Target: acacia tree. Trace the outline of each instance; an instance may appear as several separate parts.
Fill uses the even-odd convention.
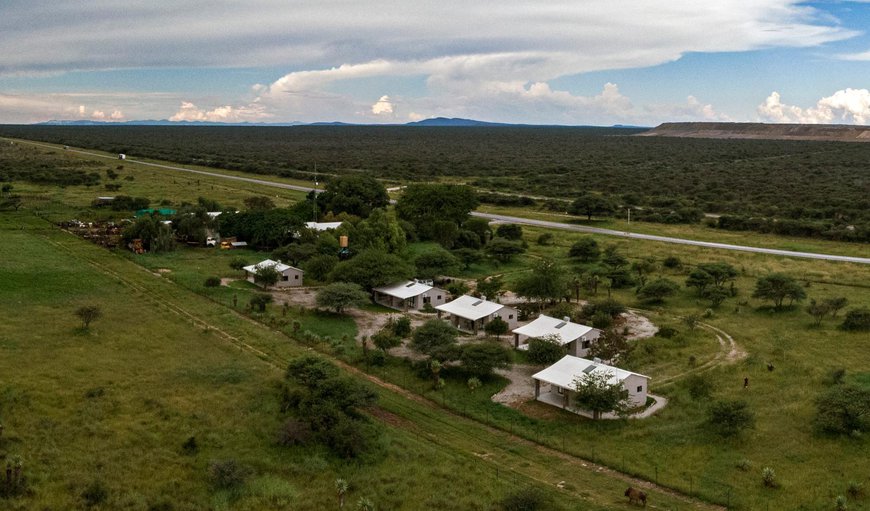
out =
[[[814,325],[818,327],[821,323],[824,318],[831,310],[830,306],[824,301],[822,302],[818,302],[814,299],[811,299],[810,304],[806,308],[806,312],[814,318]]]
[[[587,220],[591,220],[592,216],[602,216],[610,214],[616,211],[616,207],[610,199],[604,196],[595,194],[587,193],[576,199],[569,207],[569,213],[576,215],[587,215]]]
[[[625,414],[628,409],[628,402],[629,392],[620,381],[611,383],[612,374],[605,371],[596,371],[591,373],[575,378],[575,407],[584,410],[592,411],[594,420],[600,419],[602,413],[614,412],[620,415]]]
[[[667,297],[671,296],[676,293],[679,287],[675,282],[665,278],[660,278],[650,282],[642,287],[638,291],[638,297],[645,301],[652,303],[660,303]]]
[[[329,308],[340,314],[347,308],[357,306],[361,306],[368,302],[368,295],[358,284],[345,282],[335,282],[324,287],[319,290],[316,296],[316,306]]]
[[[523,275],[515,285],[515,290],[519,295],[535,301],[542,302],[546,300],[555,301],[564,298],[568,292],[568,276],[564,269],[555,261],[547,259],[542,259],[535,262],[530,273]]]
[[[806,293],[802,286],[793,278],[787,275],[780,273],[772,273],[757,280],[753,297],[773,301],[775,310],[781,310],[783,302],[788,298],[791,303],[802,300],[806,297]]]
[[[511,360],[511,356],[507,348],[498,344],[490,343],[475,343],[466,345],[463,348],[460,356],[460,360],[465,371],[472,375],[480,377],[490,376],[495,368],[505,368],[509,366]]]
[[[573,244],[569,250],[569,256],[578,260],[584,263],[589,263],[597,261],[600,256],[601,251],[598,244],[594,238],[590,237],[583,237]]]
[[[98,319],[103,315],[100,307],[95,305],[85,305],[76,309],[75,313],[82,322],[82,329],[88,329],[91,322],[92,322]]]

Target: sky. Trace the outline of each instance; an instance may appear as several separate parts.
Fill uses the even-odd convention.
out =
[[[3,0],[0,4],[0,123],[29,123],[53,120],[123,121],[149,119],[230,122],[298,122],[402,123],[434,117],[461,117],[497,122],[575,125],[654,125],[670,121],[712,121],[870,124],[870,0],[809,2],[782,0],[498,0],[236,0]]]

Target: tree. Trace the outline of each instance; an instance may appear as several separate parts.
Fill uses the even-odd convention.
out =
[[[360,285],[365,291],[370,291],[376,287],[408,279],[412,276],[414,270],[404,258],[378,250],[366,250],[349,260],[338,263],[331,273],[331,280],[338,281],[353,282]]]
[[[155,253],[169,251],[174,248],[172,228],[167,225],[162,223],[160,219],[154,216],[147,215],[141,217],[125,228],[122,234],[122,239],[125,244],[129,244],[135,239],[140,239],[144,249]]]
[[[286,261],[291,265],[296,266],[309,259],[318,253],[317,246],[313,243],[292,243],[271,251],[272,258],[277,260]]]
[[[407,241],[406,235],[394,213],[380,208],[372,210],[366,219],[353,223],[345,223],[339,230],[339,234],[347,234],[353,242],[356,250],[376,249],[390,253],[400,253],[405,249]]]
[[[273,250],[278,247],[289,244],[297,233],[302,229],[302,220],[290,209],[277,208],[268,210],[262,209],[249,210],[237,213],[232,211],[224,212],[220,217],[220,232],[223,237],[236,237],[247,242],[254,247],[265,250]]]
[[[843,297],[836,297],[832,298],[828,298],[823,302],[827,304],[831,311],[832,317],[836,318],[839,311],[845,307],[848,303],[847,298]]]
[[[325,192],[321,193],[317,198],[324,206],[326,210],[336,214],[345,213],[363,218],[367,218],[375,208],[385,208],[389,203],[389,197],[384,185],[371,176],[363,174],[354,174],[334,177],[327,183]]]
[[[482,246],[489,242],[493,235],[492,231],[489,225],[489,220],[484,218],[470,217],[462,223],[462,230],[472,232],[478,236],[478,246]]]
[[[256,309],[260,312],[265,312],[266,306],[267,304],[272,302],[273,298],[271,294],[265,293],[258,293],[251,297],[249,303],[252,309]]]
[[[322,288],[317,292],[316,299],[317,306],[329,308],[340,314],[346,309],[350,307],[358,307],[368,303],[368,295],[358,284],[345,282],[334,282]]]
[[[75,310],[75,314],[82,322],[82,329],[88,329],[91,322],[92,322],[98,319],[102,316],[102,311],[100,307],[96,305],[84,305]]]
[[[476,193],[471,187],[464,185],[436,184],[413,184],[406,187],[396,206],[396,211],[399,217],[413,223],[420,238],[424,240],[433,239],[434,233],[433,227],[437,221],[444,221],[452,223],[458,227],[468,219],[468,214],[477,207],[479,203]]]
[[[539,338],[530,338],[528,341],[528,359],[532,364],[550,365],[555,363],[566,355],[566,350],[561,344],[559,339],[555,336],[547,336]]]
[[[381,350],[385,353],[390,349],[401,345],[401,338],[392,331],[388,329],[383,329],[371,336],[372,343],[375,347]]]
[[[500,274],[496,276],[488,277],[481,277],[476,280],[476,290],[479,295],[487,297],[489,299],[494,300],[502,294],[503,278]]]
[[[700,268],[692,270],[686,280],[685,285],[688,287],[692,287],[696,288],[699,295],[703,296],[708,287],[714,284],[714,277]]]
[[[246,260],[241,257],[235,257],[229,261],[229,266],[230,268],[237,271],[242,271],[244,267],[248,265]]]
[[[511,261],[515,255],[522,253],[526,250],[521,241],[514,240],[510,240],[503,238],[496,237],[491,240],[489,244],[486,245],[485,250],[488,255],[499,262],[506,263]]]
[[[781,310],[784,299],[789,299],[790,303],[803,300],[806,296],[805,290],[795,279],[787,275],[780,273],[772,273],[757,280],[753,297],[773,301],[775,310]]]
[[[564,298],[568,292],[568,276],[564,269],[555,261],[548,259],[540,259],[533,264],[531,272],[523,275],[519,278],[514,287],[518,295],[540,302],[547,300],[554,301]]]
[[[836,385],[823,392],[816,400],[816,415],[814,421],[814,426],[820,433],[836,435],[870,431],[870,389],[849,385]]]
[[[509,351],[502,345],[486,342],[484,343],[478,343],[468,344],[463,347],[460,357],[460,361],[465,371],[474,376],[481,377],[485,377],[491,375],[494,369],[508,367],[511,361],[511,356]]]
[[[639,289],[637,295],[643,300],[652,303],[660,303],[667,297],[672,296],[679,289],[679,285],[668,279],[664,278],[660,278],[650,282]]]
[[[589,356],[601,358],[603,360],[612,360],[618,357],[625,357],[630,353],[632,346],[621,332],[611,328],[603,331],[601,335],[589,348]],[[592,323],[595,324],[595,319]]]
[[[312,257],[303,263],[303,268],[305,271],[306,282],[308,278],[309,278],[319,281],[325,281],[328,279],[329,275],[338,263],[339,261],[338,257],[331,255],[320,254]]]
[[[274,265],[265,265],[256,267],[256,271],[253,278],[255,283],[267,288],[275,285],[281,279],[281,274],[276,270]]]
[[[698,265],[698,269],[702,270],[711,276],[713,280],[713,284],[717,287],[722,288],[726,282],[734,280],[738,273],[736,269],[729,264],[721,262],[716,262],[712,263],[705,263]]]
[[[731,296],[731,293],[730,293],[724,289],[720,288],[714,286],[704,291],[702,297],[710,301],[711,307],[715,308],[719,307],[724,300]]]
[[[821,323],[825,316],[830,313],[830,306],[825,302],[818,302],[814,299],[811,299],[810,304],[805,308],[806,312],[814,318],[814,325],[818,327]]]
[[[499,317],[495,317],[494,319],[489,322],[484,326],[484,330],[486,334],[498,338],[502,335],[508,332],[509,328],[508,323],[503,320]]]
[[[455,328],[443,321],[438,319],[432,319],[424,323],[415,330],[412,335],[411,346],[416,350],[422,353],[438,358],[436,355],[441,356],[450,354],[448,350],[455,345],[458,333]]]
[[[496,236],[511,240],[522,240],[522,236],[523,232],[521,226],[517,224],[500,224],[496,229]]]
[[[641,286],[645,286],[646,284],[647,276],[651,273],[655,271],[656,267],[655,259],[650,257],[632,263],[631,268],[632,270],[637,276]]]
[[[396,319],[392,320],[388,323],[392,331],[397,337],[401,338],[405,338],[409,336],[412,332],[412,328],[410,319],[406,316],[401,316]]]
[[[587,193],[573,201],[569,208],[569,213],[576,215],[587,215],[587,220],[591,220],[592,216],[604,216],[612,213],[616,211],[616,206],[609,198],[595,194]]]
[[[844,320],[840,326],[841,330],[852,331],[870,331],[870,310],[866,307],[852,309],[846,313]]]
[[[624,414],[628,409],[628,402],[629,392],[619,380],[611,384],[612,374],[606,371],[593,371],[593,372],[576,377],[574,381],[575,385],[574,403],[576,408],[593,412],[593,420],[599,419],[602,413],[614,412],[620,415]]]
[[[435,247],[420,254],[416,257],[414,262],[416,269],[416,274],[419,278],[428,279],[455,274],[458,270],[459,262],[453,254],[441,247]]]
[[[253,197],[248,197],[243,200],[246,209],[252,211],[262,211],[274,209],[275,205],[271,198],[263,196],[251,196]]]
[[[593,237],[583,237],[572,245],[569,251],[569,256],[578,260],[584,263],[589,263],[597,261],[600,256],[601,251],[597,242]]]
[[[453,254],[461,264],[463,270],[468,270],[472,264],[480,262],[483,258],[480,250],[472,248],[460,248],[452,251]]]
[[[720,400],[712,403],[708,410],[708,417],[707,422],[714,431],[721,436],[726,437],[732,437],[737,435],[745,429],[753,427],[755,420],[755,415],[749,408],[745,401],[735,400]]]

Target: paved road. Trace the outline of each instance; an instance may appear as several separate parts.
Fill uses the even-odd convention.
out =
[[[571,224],[480,212],[475,211],[470,215],[494,221],[504,222],[578,232],[598,234],[703,247],[793,257],[864,264],[870,264],[870,258],[783,250],[686,239],[621,231]],[[191,173],[279,188],[305,192],[309,192],[314,188],[271,181],[237,176],[141,161],[128,158],[127,162],[165,169]],[[68,149],[68,151],[100,158],[116,160],[118,158],[97,153],[73,149]],[[26,141],[31,144],[56,149],[58,146]],[[323,191],[318,189],[318,193]]]

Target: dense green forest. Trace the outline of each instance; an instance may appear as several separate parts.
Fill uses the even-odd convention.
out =
[[[0,126],[0,135],[31,139],[212,167],[308,179],[316,164],[321,176],[362,172],[389,181],[462,180],[479,188],[499,192],[573,200],[587,192],[605,195],[620,207],[632,207],[638,220],[678,223],[697,221],[703,212],[726,216],[718,222],[720,228],[870,242],[870,145],[855,143],[757,140],[728,140],[633,137],[637,129],[544,127],[452,128],[347,126],[285,127]],[[564,202],[531,201],[553,208],[564,208]]]

